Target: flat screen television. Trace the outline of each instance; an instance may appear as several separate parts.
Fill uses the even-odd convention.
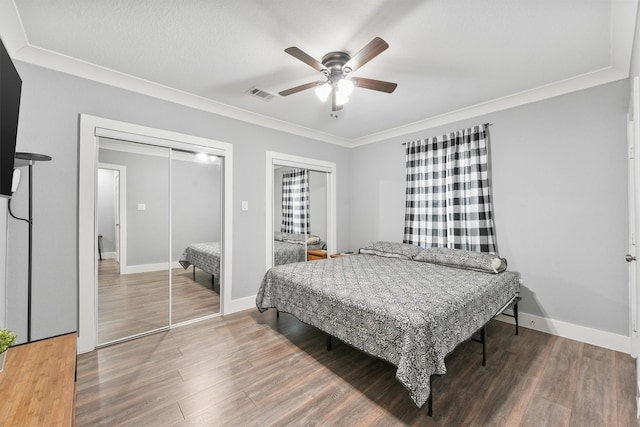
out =
[[[22,81],[2,41],[0,39],[0,196],[7,197],[11,197],[14,168],[15,150],[16,144],[20,103]]]

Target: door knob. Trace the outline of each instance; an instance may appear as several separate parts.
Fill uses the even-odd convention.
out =
[[[631,262],[636,260],[636,257],[629,254],[628,253],[625,257],[625,259],[627,262]]]

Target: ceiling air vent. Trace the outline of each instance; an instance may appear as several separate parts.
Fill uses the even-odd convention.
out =
[[[252,87],[246,92],[250,95],[254,97],[258,98],[262,100],[267,101],[271,100],[275,95],[269,92],[255,87]]]

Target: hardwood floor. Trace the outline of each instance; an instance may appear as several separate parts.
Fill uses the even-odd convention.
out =
[[[104,343],[163,327],[168,324],[168,273],[164,271],[120,275],[117,261],[113,259],[105,259],[98,263],[98,343]],[[192,269],[186,270],[180,268],[172,270],[172,320],[174,324],[219,312],[220,308],[219,286],[212,290],[211,276],[200,270],[196,270],[196,281],[193,280]]]
[[[629,355],[523,328],[516,337],[512,325],[495,320],[488,326],[487,367],[481,367],[481,345],[471,341],[461,344],[447,359],[448,374],[434,378],[434,418],[428,418],[426,407],[416,408],[406,390],[395,378],[395,367],[334,339],[333,351],[326,351],[324,333],[282,312],[278,320],[273,309],[261,314],[256,310],[247,310],[100,349],[78,357],[76,422],[78,426],[255,426],[275,425],[386,426],[419,425],[474,426],[640,426],[635,417],[635,362]]]

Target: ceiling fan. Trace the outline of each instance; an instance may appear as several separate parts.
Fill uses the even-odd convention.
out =
[[[359,77],[351,77],[351,74],[388,48],[389,46],[383,39],[376,37],[353,56],[341,51],[330,52],[323,56],[321,62],[296,47],[288,47],[285,52],[305,63],[323,74],[326,79],[301,85],[279,92],[280,96],[286,96],[315,87],[317,96],[324,101],[331,95],[332,99],[332,111],[339,111],[349,99],[348,97],[356,86],[357,87],[389,93],[393,92],[398,87],[396,83]]]

